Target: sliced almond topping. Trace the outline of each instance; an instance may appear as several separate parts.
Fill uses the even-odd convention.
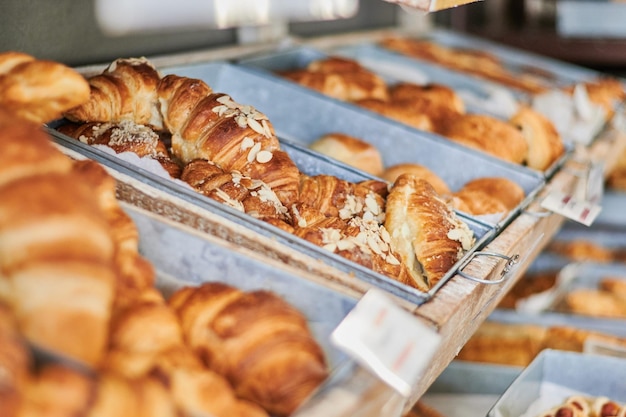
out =
[[[337,247],[336,243],[328,243],[323,246],[323,249],[325,249],[331,252],[336,252],[334,251],[338,248]]]
[[[255,143],[254,140],[248,137],[244,137],[244,138],[241,143],[241,149],[244,150],[248,149],[254,146]]]
[[[256,120],[248,117],[246,120],[247,121],[247,125],[253,130],[258,133],[265,136],[265,131],[262,125]]]
[[[256,161],[260,163],[266,163],[270,161],[272,159],[273,155],[271,152],[264,150],[257,152],[256,159]]]
[[[247,156],[247,161],[250,163],[254,161],[259,151],[260,151],[261,146],[262,145],[258,142],[254,144],[254,145],[250,150]]]

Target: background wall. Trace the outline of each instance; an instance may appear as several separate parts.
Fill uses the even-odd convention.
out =
[[[98,27],[94,15],[94,5],[92,0],[0,0],[0,51],[17,50],[29,53],[41,59],[51,59],[74,66],[107,62],[122,56],[147,56],[189,51],[236,44],[238,40],[236,29],[214,30],[184,30],[159,34],[145,34],[110,38],[104,35]],[[379,0],[360,0],[359,12],[353,18],[335,21],[296,23],[289,25],[289,33],[303,37],[393,26],[397,23],[398,6]]]

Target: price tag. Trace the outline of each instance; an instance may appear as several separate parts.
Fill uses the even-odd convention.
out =
[[[610,342],[605,342],[601,340],[596,340],[592,338],[587,338],[583,344],[583,352],[587,353],[626,358],[626,348]]]
[[[599,162],[594,162],[589,165],[586,180],[586,200],[592,203],[599,204],[602,199],[604,191],[604,164]]]
[[[386,294],[379,290],[373,289],[366,293],[352,311],[348,314],[331,335],[331,341],[338,347],[343,350],[362,366],[367,368],[402,395],[408,397],[420,374],[431,364],[441,340],[441,336],[394,303]]]
[[[585,200],[580,199],[566,193],[556,191],[548,194],[541,204],[541,206],[551,211],[562,215],[587,226],[591,225],[601,211],[601,206]]]

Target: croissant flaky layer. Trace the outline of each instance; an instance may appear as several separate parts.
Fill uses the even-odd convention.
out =
[[[245,292],[221,283],[205,283],[198,287],[187,287],[179,290],[170,298],[169,303],[179,317],[185,339],[211,369],[226,377],[233,385],[239,396],[261,405],[272,414],[283,416],[289,415],[311,394],[328,375],[328,371],[323,352],[311,334],[304,316],[275,294],[262,290]]]

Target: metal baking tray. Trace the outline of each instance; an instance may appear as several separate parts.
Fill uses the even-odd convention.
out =
[[[194,230],[122,202],[123,207],[135,224],[139,233],[139,252],[154,265],[157,279],[155,285],[167,298],[175,291],[184,286],[195,286],[207,281],[222,282],[246,291],[264,289],[276,293],[304,314],[316,339],[324,349],[332,369],[346,360],[348,357],[330,343],[330,335],[337,326],[354,307],[358,301],[357,297],[344,294],[324,285],[318,278],[315,282],[303,271],[288,267],[280,262],[269,259],[234,244]]]
[[[457,360],[453,360],[441,373],[419,400],[447,417],[476,417],[485,416],[510,385],[520,374],[523,368],[513,366],[486,364]]]
[[[456,91],[466,104],[467,113],[477,113],[489,115],[502,120],[507,120],[513,115],[519,104],[527,101],[524,95],[504,86],[463,73],[451,70],[426,62],[421,62],[371,43],[361,44],[334,49],[333,53],[356,60],[365,67],[394,82],[403,81],[421,83],[433,82],[449,86]],[[574,148],[571,140],[564,138],[565,153],[543,172],[546,177],[550,178],[565,162]]]
[[[604,396],[620,403],[626,402],[626,382],[623,377],[626,373],[626,359],[607,356],[558,351],[548,349],[541,352],[528,367],[524,369],[504,393],[489,412],[487,417],[510,417],[517,416],[528,417],[535,416],[559,404],[571,395],[580,395],[592,397]]]
[[[362,139],[372,144],[380,151],[385,166],[408,162],[422,164],[437,173],[452,190],[458,190],[469,180],[480,177],[498,176],[507,178],[517,183],[524,189],[526,197],[517,207],[501,219],[475,219],[501,229],[510,223],[534,198],[545,185],[545,179],[541,173],[503,161],[429,133],[419,131],[368,111],[323,95],[267,72],[241,65],[217,63],[205,63],[160,69],[164,73],[171,73],[204,80],[216,91],[227,92],[235,101],[252,105],[268,116],[281,140],[305,147],[325,134],[335,132],[342,132]],[[293,60],[314,59],[305,53],[310,49],[297,49],[264,56],[267,62],[276,65],[298,65]]]
[[[52,128],[47,128],[53,140],[61,147],[98,162],[104,166],[136,180],[146,189],[141,191],[153,201],[155,210],[175,211],[174,208],[160,207],[160,193],[174,196],[182,202],[189,204],[203,212],[214,214],[225,220],[241,225],[254,232],[269,238],[324,264],[355,277],[367,284],[378,287],[415,305],[420,305],[428,300],[474,256],[482,248],[496,236],[496,228],[460,215],[476,236],[476,243],[450,270],[435,287],[426,292],[417,290],[328,251],[303,239],[202,195],[169,179],[157,175],[94,147],[85,144],[60,133]],[[339,165],[327,168],[326,172],[341,178],[354,179],[358,172],[352,171],[342,173]],[[131,204],[135,198],[131,190],[131,195],[125,196]],[[315,169],[321,169],[320,165],[325,161],[315,161]],[[229,236],[231,240],[237,241],[238,236]],[[201,219],[192,219],[196,223],[202,223]]]
[[[595,70],[558,60],[552,58],[502,44],[480,37],[441,28],[437,28],[428,32],[422,37],[446,46],[456,48],[473,49],[493,53],[510,72],[522,74],[530,71],[535,76],[539,77],[544,74],[546,83],[552,87],[557,88],[568,85],[597,78],[601,73]]]

